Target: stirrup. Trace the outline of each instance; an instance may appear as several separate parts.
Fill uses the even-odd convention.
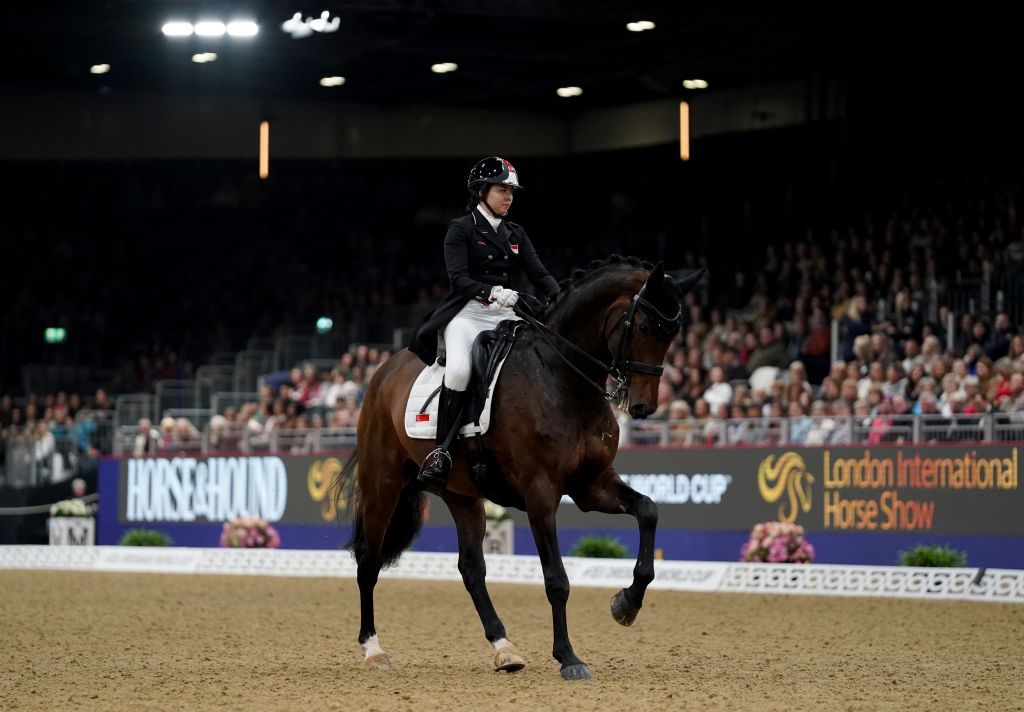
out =
[[[447,487],[447,483],[450,477],[453,465],[450,453],[438,446],[426,457],[416,478],[418,483],[430,489],[435,489],[443,492]]]

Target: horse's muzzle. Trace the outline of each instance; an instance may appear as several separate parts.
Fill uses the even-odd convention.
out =
[[[636,419],[644,419],[654,410],[644,403],[637,403],[629,407],[629,414]]]

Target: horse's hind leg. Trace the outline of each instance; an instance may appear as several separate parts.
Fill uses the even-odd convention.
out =
[[[571,493],[578,507],[583,511],[598,511],[608,513],[628,513],[637,519],[640,537],[638,554],[631,586],[619,591],[612,600],[612,614],[616,621],[625,626],[631,625],[639,613],[648,585],[654,580],[654,545],[658,516],[657,507],[650,498],[635,491],[624,483],[610,467],[590,488],[582,492]]]
[[[391,463],[390,467],[368,471],[370,463],[364,460],[360,472],[360,482],[370,485],[360,488],[360,497],[352,544],[357,563],[357,581],[360,593],[361,622],[358,641],[365,653],[364,666],[370,670],[392,670],[391,659],[380,646],[375,626],[373,593],[382,567],[386,559],[395,554],[385,550],[386,536],[395,514],[396,507],[403,496],[404,478],[401,463]]]
[[[482,545],[486,524],[482,500],[447,493],[445,500],[453,516],[457,529],[459,545],[459,555],[458,568],[483,625],[486,638],[496,650],[495,671],[515,672],[525,667],[525,661],[506,636],[506,631],[493,606],[485,584],[486,569]]]

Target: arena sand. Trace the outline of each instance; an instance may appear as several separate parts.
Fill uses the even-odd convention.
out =
[[[377,630],[396,667],[391,674],[365,672],[355,640],[358,628],[357,589],[354,580],[15,571],[0,571],[0,709],[165,710],[229,709],[246,710],[597,710],[1023,710],[1024,702],[1024,606],[1005,604],[652,592],[632,629],[618,626],[608,613],[612,590],[575,588],[569,603],[570,628],[577,653],[591,666],[592,682],[563,683],[551,655],[550,611],[540,586],[491,585],[492,596],[512,639],[529,662],[525,671],[511,675],[491,671],[493,656],[465,590],[459,584],[385,580],[378,586]]]

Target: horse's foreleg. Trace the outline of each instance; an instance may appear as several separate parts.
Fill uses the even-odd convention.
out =
[[[616,621],[625,626],[633,623],[642,605],[647,587],[654,580],[654,545],[658,516],[657,507],[650,498],[637,492],[626,485],[613,470],[609,470],[605,477],[599,479],[593,488],[573,498],[583,511],[594,510],[609,513],[628,513],[637,519],[640,537],[639,548],[632,584],[618,593],[612,600],[612,614]]]
[[[525,667],[525,661],[506,636],[506,630],[495,610],[486,587],[486,567],[482,546],[486,525],[482,500],[457,496],[449,493],[445,498],[446,503],[451,511],[455,522],[458,535],[459,549],[458,567],[465,586],[480,617],[487,640],[495,647],[495,669],[508,672],[515,672]]]
[[[564,680],[573,680],[590,679],[591,675],[587,666],[575,654],[569,639],[567,628],[566,605],[570,590],[569,581],[562,562],[557,539],[555,509],[558,499],[552,496],[552,503],[544,502],[534,508],[528,500],[527,506],[530,523],[543,569],[546,594],[552,609],[553,629],[553,656],[561,665],[561,674]]]

